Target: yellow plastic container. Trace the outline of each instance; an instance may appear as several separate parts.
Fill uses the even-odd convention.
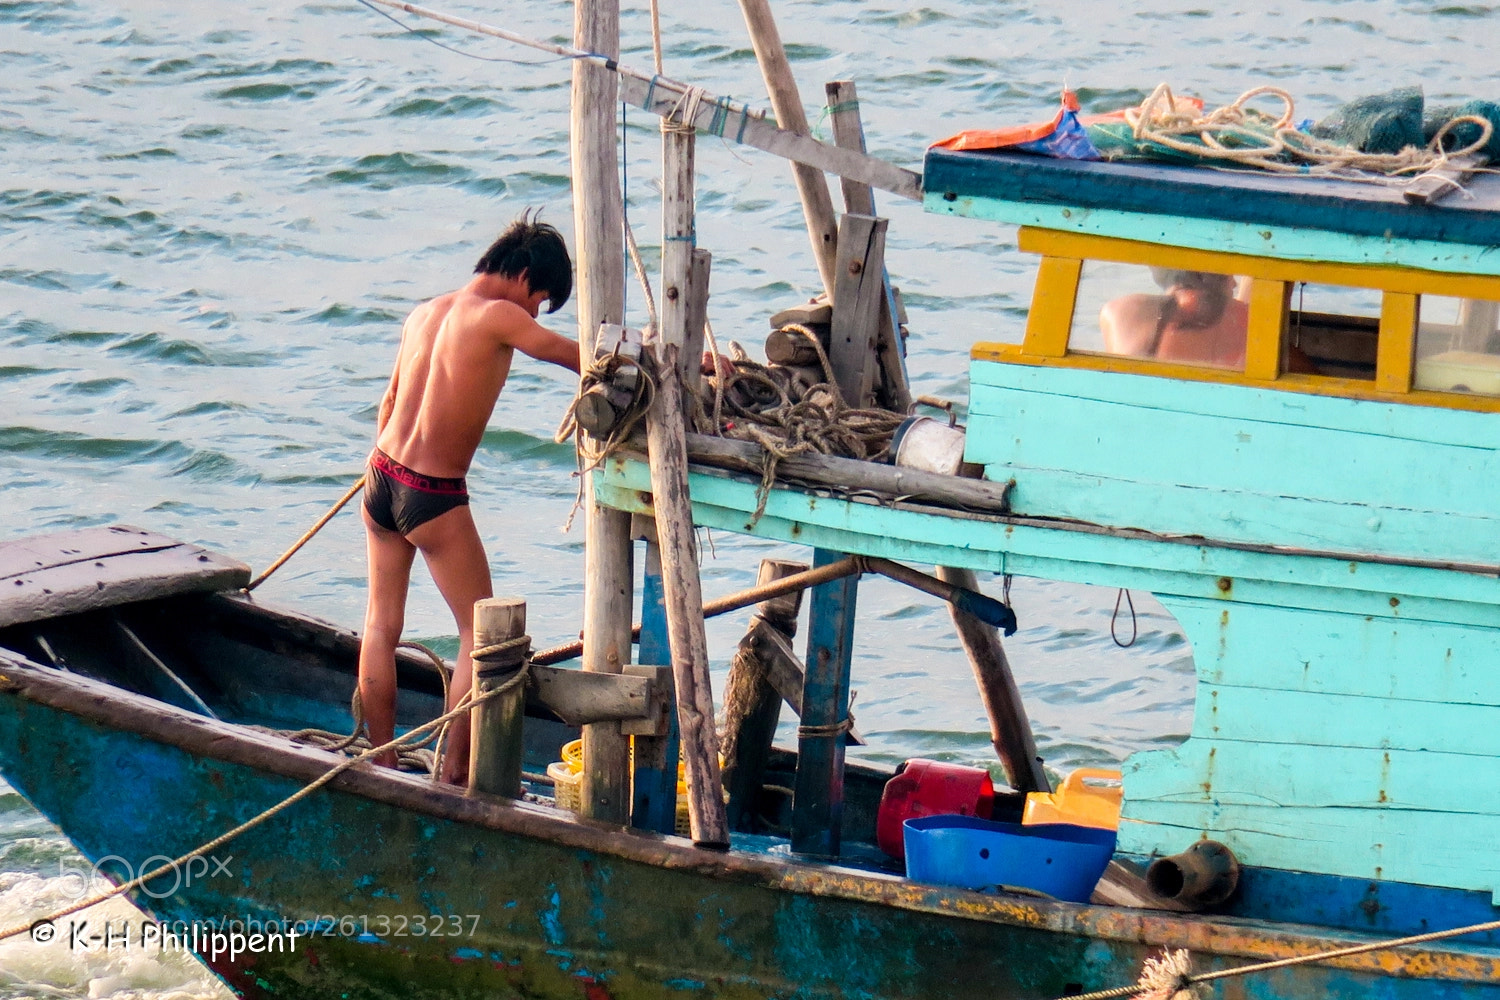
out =
[[[1500,395],[1500,356],[1466,351],[1449,351],[1418,360],[1415,367],[1415,388],[1429,390],[1467,392],[1488,395]]]
[[[1096,768],[1080,768],[1070,774],[1055,793],[1032,792],[1028,794],[1022,817],[1023,826],[1058,823],[1112,830],[1118,827],[1123,792],[1121,771]]]
[[[573,740],[563,745],[561,752],[563,760],[548,764],[547,775],[553,779],[556,803],[560,807],[579,813],[581,806],[581,793],[583,762],[582,740]],[[691,835],[684,762],[679,760],[675,820],[675,832],[682,837]],[[633,738],[631,744],[631,758],[633,762]]]

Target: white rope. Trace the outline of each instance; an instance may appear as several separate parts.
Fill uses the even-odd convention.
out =
[[[1409,146],[1395,154],[1363,152],[1349,146],[1317,138],[1294,128],[1295,106],[1291,94],[1275,86],[1259,86],[1247,91],[1233,102],[1205,114],[1194,104],[1176,97],[1166,83],[1158,85],[1140,105],[1124,112],[1133,138],[1210,161],[1219,160],[1280,173],[1365,179],[1370,172],[1390,178],[1439,170],[1455,158],[1476,153],[1488,144],[1495,128],[1486,118],[1474,115],[1457,116],[1445,124],[1425,147]],[[1442,143],[1456,126],[1465,122],[1480,125],[1481,136],[1467,147],[1449,152]],[[1271,96],[1282,102],[1283,112],[1276,118],[1246,106],[1253,98]]]

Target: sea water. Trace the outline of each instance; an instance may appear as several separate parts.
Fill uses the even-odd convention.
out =
[[[532,206],[571,237],[568,144],[569,61],[400,17],[400,24],[354,0],[216,3],[0,0],[0,538],[128,522],[267,565],[360,475],[404,315],[419,300],[463,283],[480,251],[510,219]],[[927,143],[962,129],[1050,118],[1065,85],[1092,111],[1133,104],[1162,81],[1218,105],[1261,83],[1287,89],[1300,117],[1319,117],[1348,97],[1419,83],[1433,100],[1500,96],[1490,41],[1500,16],[1493,5],[1411,0],[1325,0],[1228,6],[1144,1],[932,0],[926,3],[778,0],[779,25],[816,131],[825,80],[855,79],[870,152],[917,170]],[[1018,578],[1010,591],[1022,628],[1007,644],[1047,767],[1058,774],[1182,740],[1195,687],[1189,649],[1175,623],[1145,594],[1115,616],[1116,592]],[[566,373],[519,359],[472,467],[473,506],[499,592],[527,596],[531,631],[541,646],[576,636],[581,614],[582,530],[563,533],[576,490],[574,451],[552,439],[573,385]],[[853,677],[863,758],[889,764],[917,755],[992,766],[987,723],[944,606],[888,581],[863,581]],[[965,403],[967,350],[972,341],[1019,339],[1032,275],[1009,227],[923,215],[915,204],[877,194],[890,223],[887,265],[910,310],[909,372],[916,391]],[[718,338],[758,353],[770,313],[816,292],[816,273],[786,164],[746,147],[699,139],[697,242],[714,253],[710,316]],[[0,943],[0,997],[205,998],[225,993],[192,959],[36,945],[22,938]],[[77,856],[57,831],[0,782],[0,927],[41,916],[71,898]],[[662,3],[666,73],[762,105],[764,88],[735,2]],[[353,512],[343,514],[257,593],[263,599],[357,627],[364,602],[363,535]],[[629,213],[649,265],[659,260],[659,142],[655,118],[628,113],[623,161]],[[703,587],[711,597],[751,585],[761,557],[807,553],[716,532],[703,536]],[[559,43],[571,39],[572,4],[452,2],[445,9]],[[454,652],[453,622],[429,580],[418,570],[409,606],[408,634]],[[650,22],[645,0],[625,0],[624,62],[650,68]],[[721,682],[744,614],[710,623],[716,682]],[[576,318],[570,305],[546,321],[571,335]],[[628,287],[630,322],[644,324],[641,292]],[[130,913],[116,901],[97,920]]]

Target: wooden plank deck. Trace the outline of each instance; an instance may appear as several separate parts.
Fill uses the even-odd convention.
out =
[[[0,543],[0,627],[179,594],[237,589],[247,585],[251,574],[248,565],[202,548],[134,527],[121,525],[57,533]]]

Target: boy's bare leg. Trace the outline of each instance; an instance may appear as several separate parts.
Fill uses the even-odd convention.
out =
[[[398,534],[374,524],[362,509],[366,529],[369,578],[369,594],[359,656],[358,681],[361,703],[373,747],[391,741],[394,734],[396,687],[395,651],[401,638],[410,572],[416,548]],[[376,758],[378,765],[397,767],[396,753],[391,751]]]
[[[448,710],[452,710],[472,687],[473,603],[493,595],[488,560],[468,506],[461,506],[451,510],[412,531],[408,538],[421,552],[433,578],[453,614],[459,637],[459,647],[449,691]],[[450,724],[440,780],[456,784],[466,783],[469,763],[470,717],[465,713]]]

